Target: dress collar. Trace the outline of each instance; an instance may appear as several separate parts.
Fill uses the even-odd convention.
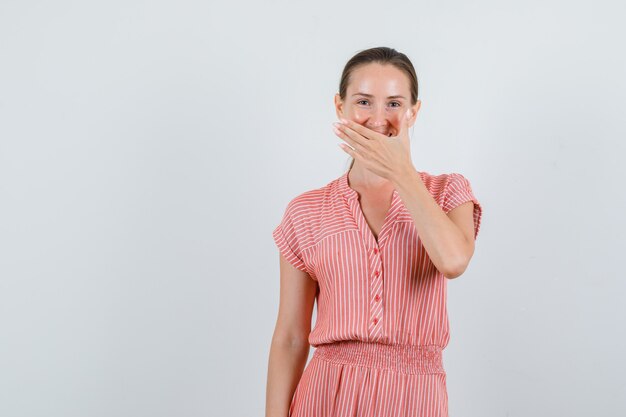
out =
[[[350,170],[348,170],[343,174],[340,176],[338,183],[339,189],[344,196],[348,199],[358,199],[358,194],[354,189],[350,188],[349,184],[348,183],[348,174]]]
[[[350,187],[348,179],[348,174],[351,170],[347,170],[339,179],[338,184],[340,190],[343,195],[348,199],[358,199],[359,197],[358,193]],[[392,202],[395,202],[398,198],[398,192],[394,188],[392,196]]]

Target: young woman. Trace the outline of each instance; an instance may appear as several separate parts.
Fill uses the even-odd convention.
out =
[[[413,125],[420,106],[416,73],[409,59],[394,49],[382,47],[362,51],[350,59],[344,69],[334,104],[339,121],[334,128],[344,151],[354,158],[350,167],[344,174],[322,187],[302,193],[289,202],[281,222],[272,233],[280,254],[280,300],[278,317],[270,351],[267,385],[266,417],[448,417],[448,400],[442,352],[450,340],[446,303],[446,280],[460,276],[469,264],[480,225],[482,210],[467,179],[459,173],[434,175],[416,170],[412,163],[408,128]],[[317,300],[316,326],[311,330],[312,310]],[[310,345],[316,347],[311,360],[305,367]]]

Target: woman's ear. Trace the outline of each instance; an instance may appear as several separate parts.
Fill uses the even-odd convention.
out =
[[[340,93],[336,93],[334,97],[334,103],[336,110],[336,114],[338,118],[342,118],[343,116],[343,103],[339,94]]]
[[[415,105],[411,106],[412,112],[412,116],[416,115],[419,110],[421,106],[421,101],[419,100],[417,100]]]

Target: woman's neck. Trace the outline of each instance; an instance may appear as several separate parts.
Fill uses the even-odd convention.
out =
[[[356,161],[355,161],[348,174],[348,181],[352,189],[371,190],[383,190],[388,188],[393,189],[393,184],[387,179],[376,174],[362,166]]]

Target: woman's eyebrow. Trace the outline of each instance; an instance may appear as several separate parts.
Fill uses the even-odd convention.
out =
[[[354,96],[359,95],[371,98],[373,97],[373,95],[359,92],[356,93],[352,95]],[[407,98],[401,95],[393,95],[386,98],[390,99],[395,98],[400,98],[405,99]]]

